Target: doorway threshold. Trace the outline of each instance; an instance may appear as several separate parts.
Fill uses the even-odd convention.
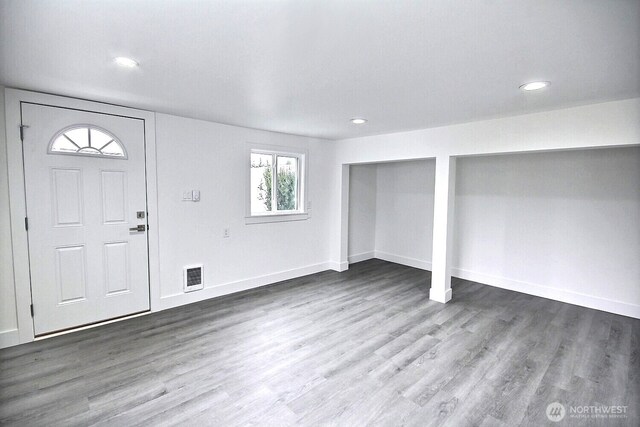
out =
[[[150,309],[145,311],[136,313],[118,317],[94,323],[87,324],[76,327],[70,328],[49,333],[35,336],[34,341],[38,341],[54,337],[68,334],[79,331],[93,328],[108,324],[130,319],[147,315],[151,313]]]

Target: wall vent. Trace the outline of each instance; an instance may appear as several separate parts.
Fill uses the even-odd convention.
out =
[[[199,265],[193,265],[185,266],[183,270],[183,274],[184,292],[189,292],[203,289],[203,265],[201,264]]]

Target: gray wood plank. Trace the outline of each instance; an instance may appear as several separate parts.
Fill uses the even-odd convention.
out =
[[[428,300],[430,273],[378,260],[371,260],[353,265],[346,273],[324,272],[145,316],[7,349],[0,350],[0,424],[37,426],[208,425],[327,425],[364,426],[428,425],[477,426],[547,425],[546,406],[556,400],[568,405],[629,405],[628,417],[606,425],[640,425],[640,321],[456,279],[452,302],[441,304]],[[566,420],[566,425],[592,425],[584,420]]]

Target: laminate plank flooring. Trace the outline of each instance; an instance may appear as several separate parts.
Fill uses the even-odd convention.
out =
[[[628,318],[455,279],[452,302],[441,304],[428,300],[430,273],[378,260],[356,263],[345,273],[325,272],[256,289],[16,347],[0,350],[0,423],[8,425],[77,426],[192,425],[301,425],[538,426],[552,424],[545,413],[548,404],[557,400],[566,406],[627,405],[626,418],[564,418],[563,425],[640,425],[640,320]]]

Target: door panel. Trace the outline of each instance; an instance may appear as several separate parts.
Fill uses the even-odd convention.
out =
[[[58,303],[67,303],[84,300],[86,296],[86,257],[84,244],[78,246],[62,247],[56,248],[56,284],[59,291]]]
[[[82,171],[78,169],[67,169],[53,168],[51,171],[51,195],[54,213],[54,226],[82,226],[82,214],[84,210],[82,199]]]
[[[31,278],[35,333],[39,335],[149,310],[149,294],[147,233],[129,230],[147,222],[135,216],[138,211],[146,212],[146,195],[144,122],[138,119],[32,104],[22,103],[23,124],[29,126],[23,142]]]
[[[128,199],[127,192],[126,172],[122,171],[108,171],[102,170],[101,175],[102,207],[104,224],[122,223],[126,222],[128,208],[127,203]]]
[[[129,269],[128,262],[128,242],[111,242],[104,244],[105,268],[106,295],[112,295],[129,291],[129,284],[128,273]]]

